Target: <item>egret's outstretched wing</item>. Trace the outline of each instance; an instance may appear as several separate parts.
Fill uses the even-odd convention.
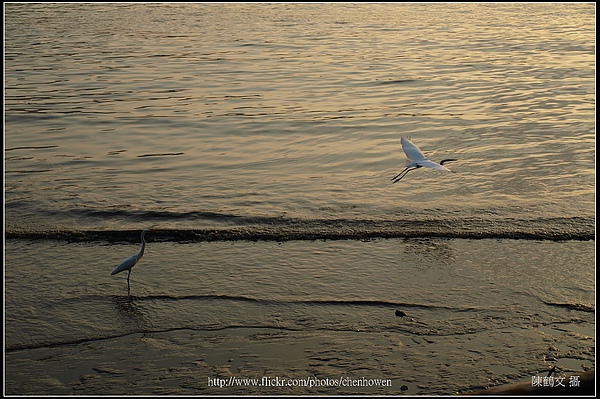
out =
[[[451,170],[435,162],[425,159],[426,160],[418,161],[416,163],[417,165],[423,167],[427,167],[435,169],[442,171],[445,171],[450,172]]]
[[[407,157],[412,161],[417,162],[415,161],[425,160],[427,159],[419,149],[419,148],[415,145],[409,140],[403,137],[402,136],[401,141],[402,147]]]

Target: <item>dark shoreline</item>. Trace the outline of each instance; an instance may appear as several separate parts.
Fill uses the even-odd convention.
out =
[[[187,242],[244,241],[274,241],[279,242],[290,241],[339,240],[362,240],[402,238],[407,239],[474,239],[478,240],[493,239],[534,240],[551,241],[595,241],[595,233],[587,231],[550,231],[546,230],[538,231],[505,231],[457,229],[451,227],[422,230],[411,228],[388,228],[357,231],[353,229],[337,228],[331,228],[314,230],[310,229],[283,229],[279,227],[274,229],[264,228],[197,229],[161,229],[146,238],[150,242]],[[33,232],[5,231],[5,239],[46,240],[62,240],[70,242],[88,242],[103,241],[111,243],[124,242],[139,242],[139,230],[108,230],[66,231],[62,230]]]

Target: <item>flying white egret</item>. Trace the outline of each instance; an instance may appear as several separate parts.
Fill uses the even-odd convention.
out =
[[[129,280],[132,268],[139,262],[142,257],[144,253],[146,243],[145,239],[145,235],[149,232],[154,232],[157,230],[151,229],[144,229],[141,233],[141,239],[142,245],[141,249],[139,253],[131,256],[126,259],[117,266],[111,273],[112,276],[123,271],[128,270],[127,282],[129,288]]]
[[[410,171],[423,167],[428,167],[447,172],[451,172],[447,167],[442,166],[445,162],[456,161],[456,159],[444,159],[439,164],[430,160],[426,157],[424,155],[416,145],[412,143],[409,139],[402,137],[401,140],[402,147],[408,159],[404,170],[390,180],[392,180],[394,184],[399,181]]]

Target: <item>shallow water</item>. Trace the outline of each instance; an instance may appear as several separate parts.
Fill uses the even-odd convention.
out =
[[[217,329],[239,325],[246,327],[280,327],[284,329],[331,329],[369,331],[403,331],[417,335],[435,330],[442,336],[491,329],[496,322],[513,326],[531,322],[534,313],[541,322],[551,322],[561,304],[573,311],[590,311],[576,304],[594,304],[593,263],[593,243],[574,241],[554,244],[550,243],[506,240],[409,240],[287,242],[283,244],[251,242],[194,244],[152,243],[131,277],[131,291],[127,290],[126,273],[111,277],[112,266],[133,251],[129,246],[10,241],[6,251],[8,265],[27,263],[30,269],[7,270],[7,286],[20,288],[7,293],[7,347],[11,349],[52,345],[123,334],[129,325],[132,331],[161,330],[184,328]],[[413,315],[428,314],[429,325],[418,322],[401,328],[387,309],[402,308]],[[140,317],[128,320],[126,326],[115,324],[116,311],[137,311]],[[380,316],[371,321],[345,315],[345,310]],[[528,315],[522,319],[510,308],[516,304]],[[56,332],[47,337],[48,328],[59,314],[61,322],[52,327]],[[145,308],[152,309],[153,317],[145,317]],[[25,336],[19,332],[24,329],[33,333]],[[584,266],[573,271],[572,264]],[[524,266],[522,259],[527,257],[529,264]],[[31,317],[33,308],[38,317]]]
[[[240,386],[210,387],[207,378],[287,377],[372,378],[393,379],[391,386],[358,391],[394,394],[405,384],[413,394],[451,394],[465,389],[527,379],[556,365],[563,371],[577,371],[593,367],[595,342],[594,243],[570,241],[391,239],[368,241],[215,242],[202,244],[150,243],[143,259],[133,270],[128,291],[125,273],[110,277],[112,266],[131,252],[130,246],[63,242],[10,240],[6,249],[7,265],[30,265],[6,270],[6,336],[8,393],[150,394],[160,389],[169,394],[284,393],[341,393],[347,389],[323,387],[306,390]],[[65,364],[69,367],[47,367],[51,364]]]
[[[526,379],[557,364],[562,371],[588,369],[595,364],[595,6],[584,4],[9,4],[5,6],[5,297],[7,394],[139,394],[340,393],[336,388],[273,390],[237,386],[226,390],[207,384],[207,377],[252,376],[391,378],[394,386],[348,391],[395,395],[403,385],[411,394],[450,394],[466,388]],[[395,185],[389,180],[405,167],[399,137],[408,135],[430,159],[458,158],[447,165],[455,173],[418,169]],[[110,271],[124,258],[138,251],[139,232],[154,225],[143,262],[133,270],[129,292],[124,275],[110,276]]]

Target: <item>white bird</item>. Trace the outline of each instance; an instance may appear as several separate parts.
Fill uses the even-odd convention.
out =
[[[146,243],[145,236],[148,232],[152,232],[157,231],[152,229],[146,229],[141,232],[141,239],[142,245],[141,249],[139,253],[131,256],[126,259],[117,266],[111,273],[112,276],[123,271],[128,270],[127,282],[129,288],[129,278],[131,273],[131,269],[139,262],[142,257],[144,253]]]
[[[445,162],[456,161],[456,159],[444,159],[439,164],[425,157],[418,147],[409,140],[409,139],[402,137],[401,140],[402,147],[408,159],[406,163],[406,168],[392,179],[393,183],[400,181],[409,171],[424,167],[428,167],[447,172],[452,172],[447,167],[442,166]]]

